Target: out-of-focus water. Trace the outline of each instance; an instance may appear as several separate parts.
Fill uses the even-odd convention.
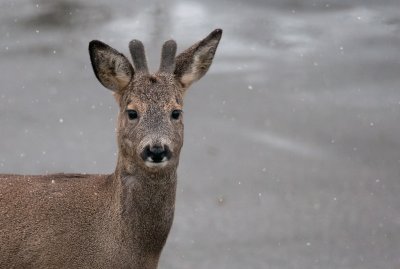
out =
[[[100,39],[128,55],[128,42],[134,38],[143,40],[153,70],[157,67],[162,42],[170,38],[176,39],[181,50],[204,37],[216,27],[224,28],[224,33],[214,63],[206,77],[193,86],[185,101],[185,143],[181,158],[175,222],[160,263],[160,268],[266,268],[291,269],[296,268],[353,269],[400,268],[400,6],[398,1],[321,1],[317,0],[199,1],[71,1],[10,1],[0,2],[0,172],[26,173],[67,172],[112,173],[116,162],[115,125],[117,107],[109,91],[102,87],[92,72],[87,49],[89,40]]]

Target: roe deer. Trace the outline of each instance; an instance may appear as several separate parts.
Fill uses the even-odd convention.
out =
[[[160,254],[165,243],[173,221],[176,187],[176,174],[180,152],[183,142],[183,121],[182,117],[183,95],[191,84],[202,77],[208,70],[211,64],[222,34],[222,29],[216,29],[204,39],[194,45],[176,57],[176,42],[171,40],[164,43],[159,71],[149,75],[143,44],[137,40],[130,41],[129,47],[133,62],[133,67],[125,56],[102,42],[94,40],[89,43],[90,59],[97,79],[107,88],[113,91],[120,110],[118,115],[117,130],[118,156],[115,172],[110,175],[62,174],[29,176],[17,175],[0,175],[0,268],[111,268],[115,269],[124,268],[149,269],[157,268]]]

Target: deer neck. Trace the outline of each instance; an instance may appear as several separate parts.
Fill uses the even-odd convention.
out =
[[[121,187],[118,195],[120,200],[122,221],[129,236],[136,244],[135,248],[139,247],[141,252],[159,253],[164,245],[172,224],[174,212],[177,175],[176,173],[177,167],[170,167],[158,172],[155,172],[141,167],[119,155],[117,168],[115,174],[118,183]]]

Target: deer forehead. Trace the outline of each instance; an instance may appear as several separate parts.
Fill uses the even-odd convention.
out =
[[[167,75],[145,75],[147,76],[142,76],[136,79],[131,82],[125,95],[125,101],[122,105],[129,109],[143,111],[151,109],[160,109],[165,110],[182,109],[183,102],[182,98],[182,94],[178,86],[173,79],[172,79]]]

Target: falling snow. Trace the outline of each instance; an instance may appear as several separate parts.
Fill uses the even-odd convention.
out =
[[[242,1],[223,2],[178,0],[168,5],[145,0],[138,9],[126,2],[117,4],[89,1],[19,1],[4,0],[1,5],[0,50],[1,57],[0,124],[0,173],[47,174],[64,172],[112,173],[119,152],[115,140],[116,116],[119,108],[112,96],[95,78],[87,51],[87,42],[92,39],[102,40],[129,56],[127,42],[135,37],[144,41],[149,59],[158,59],[160,42],[168,38],[176,39],[180,51],[197,41],[215,25],[220,25],[225,31],[212,66],[205,77],[188,91],[185,98],[185,140],[178,173],[178,196],[173,230],[160,263],[163,268],[209,268],[211,263],[215,268],[352,268],[357,269],[398,268],[400,243],[398,214],[400,161],[398,145],[400,103],[398,70],[400,61],[397,34],[400,27],[398,1],[331,1],[324,3],[317,1]],[[206,149],[213,147],[217,153],[211,157]],[[52,179],[52,189],[61,185]],[[194,254],[193,249],[202,249]]]

